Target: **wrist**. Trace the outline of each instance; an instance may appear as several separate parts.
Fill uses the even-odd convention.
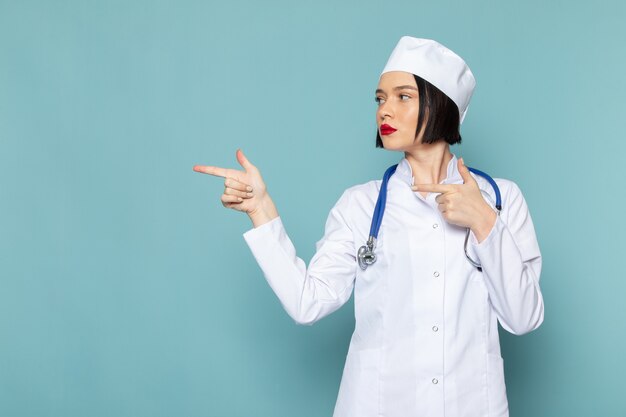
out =
[[[494,226],[496,222],[497,218],[497,213],[489,207],[485,211],[484,215],[479,217],[480,221],[478,222],[470,228],[479,243],[485,240],[490,233]]]
[[[248,214],[255,228],[260,226],[278,217],[278,213],[276,208],[274,204],[268,194],[266,196],[253,211],[249,212]]]

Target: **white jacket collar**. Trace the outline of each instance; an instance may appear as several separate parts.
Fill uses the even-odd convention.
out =
[[[399,163],[394,175],[410,186],[414,185],[414,179],[412,173],[412,168],[405,156]],[[452,158],[449,162],[447,168],[447,175],[445,179],[440,184],[445,184],[462,183],[463,181],[461,176],[458,170],[458,164],[456,155],[452,153]]]

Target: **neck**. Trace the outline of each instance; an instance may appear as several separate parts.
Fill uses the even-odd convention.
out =
[[[414,180],[414,184],[437,184],[446,179],[448,163],[452,159],[452,155],[449,149],[449,144],[444,141],[439,141],[433,144],[420,144],[417,148],[405,151],[405,156],[411,167]]]

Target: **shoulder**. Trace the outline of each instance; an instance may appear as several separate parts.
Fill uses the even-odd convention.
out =
[[[340,198],[338,203],[341,202],[352,205],[362,205],[372,201],[376,201],[382,184],[382,180],[372,180],[367,182],[351,186],[344,190]]]
[[[501,194],[502,200],[506,200],[521,193],[519,186],[513,181],[509,179],[501,178],[493,178]],[[481,191],[489,193],[491,195],[496,193],[489,181],[480,175],[472,174],[476,180],[478,184]]]
[[[344,194],[348,194],[356,197],[374,194],[378,194],[380,187],[383,181],[379,179],[377,180],[373,180],[363,183],[351,186],[344,191]]]
[[[502,196],[502,200],[510,203],[521,198],[523,199],[522,191],[521,190],[517,183],[509,179],[498,178],[494,178],[494,180],[498,186],[500,190]]]
[[[359,223],[363,220],[369,219],[374,209],[382,182],[382,180],[373,180],[367,182],[351,186],[344,190],[331,210],[331,214],[342,218],[348,223]]]

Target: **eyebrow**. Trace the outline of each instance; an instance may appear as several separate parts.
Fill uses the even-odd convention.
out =
[[[419,90],[415,87],[410,85],[402,85],[393,88],[394,91],[406,89],[409,89],[417,91]],[[384,90],[381,89],[377,89],[375,92],[376,94],[379,93],[384,93]]]

